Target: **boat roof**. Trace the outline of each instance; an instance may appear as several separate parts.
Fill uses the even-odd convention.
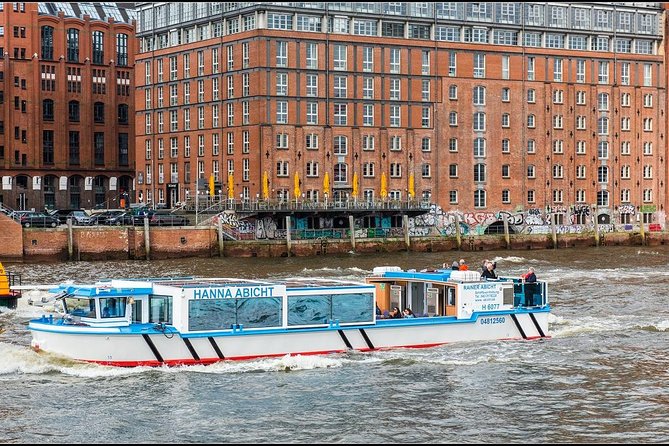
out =
[[[52,293],[62,293],[79,297],[110,297],[153,294],[153,285],[160,285],[183,289],[198,288],[243,287],[283,285],[288,289],[337,288],[348,287],[371,287],[372,285],[359,282],[335,279],[303,277],[297,277],[267,280],[259,280],[236,278],[172,277],[163,278],[121,279],[104,279],[92,284],[81,284],[63,283],[51,289]]]

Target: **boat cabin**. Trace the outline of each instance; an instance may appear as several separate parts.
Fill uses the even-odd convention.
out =
[[[398,267],[377,267],[366,281],[376,287],[377,302],[381,311],[395,308],[410,308],[416,316],[454,316],[460,319],[469,319],[475,311],[493,311],[524,307],[543,306],[547,305],[547,291],[545,281],[534,284],[524,284],[521,279],[503,278],[496,280],[482,280],[479,271],[462,271],[446,270],[422,271],[411,270],[405,271]]]
[[[180,278],[176,279],[134,280],[112,280],[84,286],[63,285],[57,289],[60,294],[68,323],[101,327],[121,327],[133,324],[161,324],[173,326],[183,333],[230,330],[320,327],[360,324],[373,324],[375,320],[375,286],[343,281],[320,279],[291,279],[280,282],[267,282],[225,278],[209,279]]]

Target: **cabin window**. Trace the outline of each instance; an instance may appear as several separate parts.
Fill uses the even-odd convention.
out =
[[[237,299],[237,324],[244,325],[244,328],[252,328],[273,327],[282,326],[282,298],[246,298],[244,299]]]
[[[235,299],[214,299],[210,300],[189,300],[189,331],[230,329],[232,325],[236,324],[236,304]]]
[[[102,318],[112,318],[125,317],[126,305],[127,297],[114,297],[112,298],[100,298],[100,306],[102,310]]]
[[[293,326],[327,324],[331,316],[331,296],[288,296],[288,325]]]
[[[374,317],[375,307],[373,293],[352,293],[346,294],[311,296],[288,296],[288,326],[295,326],[328,324],[330,320],[337,320],[341,323],[372,322]]]
[[[332,296],[332,319],[341,321],[339,323],[347,323],[372,321],[375,313],[375,305],[372,293],[353,293],[351,294],[340,294]]]
[[[172,297],[164,295],[150,295],[149,300],[149,322],[154,323],[161,323],[172,324]]]
[[[239,299],[198,299],[189,301],[189,331],[196,331],[230,329],[235,325],[243,325],[244,329],[251,328],[282,327],[282,298],[241,298]]]
[[[95,300],[93,299],[72,297],[67,297],[63,300],[64,306],[64,311],[69,314],[73,316],[93,318],[97,317],[96,316],[95,305]]]

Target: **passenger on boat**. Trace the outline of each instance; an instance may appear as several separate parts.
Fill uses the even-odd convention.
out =
[[[524,283],[534,283],[538,280],[537,279],[534,268],[530,266],[528,272],[522,275],[521,274],[521,278],[526,282]]]
[[[403,313],[403,317],[406,318],[415,318],[415,316],[411,309],[407,307],[407,308],[404,309]]]
[[[109,301],[108,306],[105,306],[103,310],[103,317],[116,317],[117,315],[116,304],[116,300],[112,298],[113,299],[109,299]]]
[[[534,306],[534,294],[540,291],[538,289],[537,279],[534,268],[530,266],[528,272],[520,276],[524,280],[525,304],[527,306]]]
[[[398,307],[393,307],[389,315],[389,318],[402,318],[402,312],[400,311]]]
[[[452,264],[452,270],[458,270],[460,269],[458,261],[454,261]]]
[[[459,270],[461,271],[465,271],[469,270],[468,266],[467,266],[465,261],[464,259],[460,259],[459,264]]]
[[[486,268],[482,273],[481,277],[484,279],[498,279],[498,277],[495,272],[493,262],[488,261],[487,265],[486,263]]]

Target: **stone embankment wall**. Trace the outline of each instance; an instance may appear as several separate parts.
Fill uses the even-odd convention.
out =
[[[410,251],[423,252],[441,252],[454,250],[479,251],[507,249],[518,250],[600,246],[664,245],[669,242],[669,233],[662,232],[640,233],[622,233],[610,232],[600,235],[598,240],[594,233],[560,234],[554,237],[544,234],[511,234],[507,242],[505,235],[468,235],[461,237],[459,248],[456,237],[410,237],[408,245],[405,238],[392,238],[356,239],[355,244],[349,239],[330,239],[296,240],[290,242],[290,251],[286,240],[223,241],[220,246],[216,227],[199,228],[191,227],[150,227],[148,236],[149,246],[148,251],[144,227],[73,227],[71,237],[69,227],[49,229],[34,228],[24,229],[16,222],[0,214],[0,242],[3,248],[0,254],[0,260],[19,261],[155,259],[222,256],[231,257],[271,257],[331,255],[351,252],[366,253]]]

